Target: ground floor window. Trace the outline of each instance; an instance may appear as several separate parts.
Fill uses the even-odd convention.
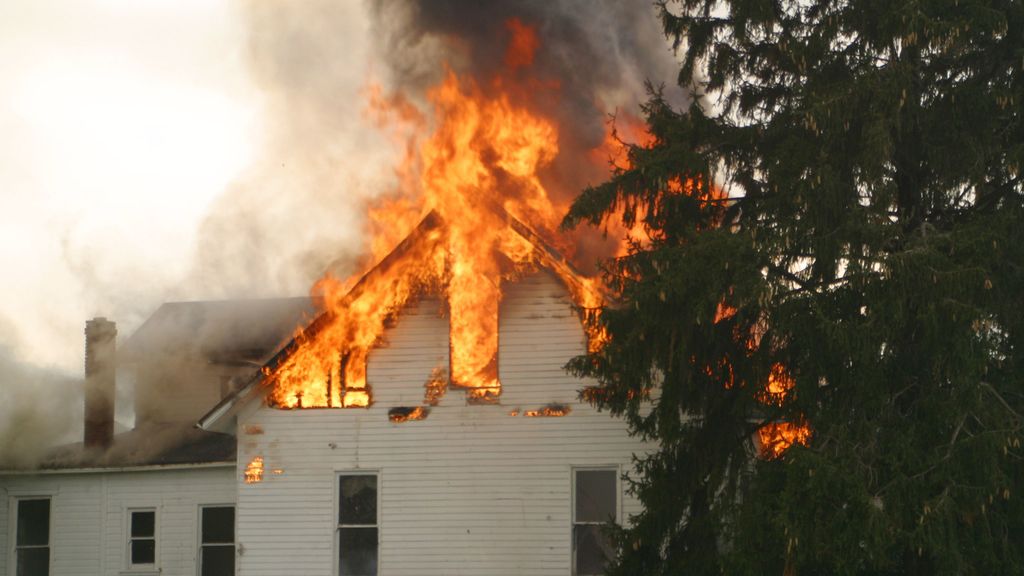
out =
[[[156,509],[133,509],[128,512],[129,535],[128,542],[128,564],[130,568],[153,568],[156,564]]]
[[[378,572],[378,547],[379,541],[378,504],[378,475],[371,473],[339,474],[338,520],[337,533],[339,568],[338,573],[342,576],[376,576]]]
[[[599,469],[574,469],[573,489],[573,574],[580,576],[603,574],[606,563],[613,556],[614,552],[602,528],[607,522],[618,522],[619,497],[618,472],[616,468],[601,468]]]
[[[25,498],[16,501],[16,533],[15,538],[16,576],[48,576],[50,563],[50,530],[51,502],[50,498]]]
[[[235,508],[231,506],[205,506],[201,508],[200,553],[200,576],[235,576]]]

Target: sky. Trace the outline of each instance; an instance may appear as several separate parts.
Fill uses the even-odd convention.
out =
[[[229,228],[243,219],[227,210],[246,185],[267,163],[268,133],[274,133],[274,107],[252,62],[254,19],[244,2],[221,0],[0,0],[0,266],[4,280],[0,293],[0,349],[11,358],[39,367],[74,373],[81,372],[84,320],[103,315],[117,321],[123,339],[163,301],[238,296],[244,280],[229,287],[216,285],[216,261],[196,254],[221,245],[213,229]],[[252,296],[303,295],[306,277],[292,282],[266,282]],[[350,3],[352,20],[361,18],[359,3]],[[360,66],[353,66],[352,78],[361,76]],[[347,36],[359,43],[359,32]]]

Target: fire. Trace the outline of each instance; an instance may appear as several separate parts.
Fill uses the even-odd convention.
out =
[[[568,415],[571,411],[571,407],[563,404],[550,404],[536,410],[527,410],[522,414],[526,417],[562,417]]]
[[[808,445],[812,433],[810,425],[806,422],[784,422],[767,423],[757,430],[756,435],[758,453],[761,458],[768,460],[777,459],[794,444]],[[796,382],[784,364],[776,362],[771,367],[763,390],[759,391],[756,399],[766,405],[782,406],[790,396]],[[761,319],[755,323],[749,334],[738,334],[737,338],[743,341],[748,352],[752,352],[758,348],[768,328],[766,319]],[[723,299],[717,304],[714,319],[715,323],[727,320],[735,316],[738,310]],[[720,362],[720,367],[726,376],[725,387],[730,389],[734,384],[732,368],[724,357]],[[710,375],[714,375],[714,370],[709,366],[705,371]]]
[[[262,456],[256,456],[248,464],[244,473],[244,479],[245,483],[249,484],[261,482],[263,480],[264,462]]]
[[[779,457],[795,443],[806,445],[810,442],[811,428],[806,422],[774,422],[766,424],[757,430],[760,456],[765,459],[775,459]],[[786,400],[795,384],[795,382],[784,365],[775,362],[770,371],[765,389],[759,399],[762,403],[781,406]]]
[[[502,284],[512,273],[543,264],[554,267],[580,306],[594,308],[604,301],[598,282],[579,277],[559,255],[546,252],[532,235],[556,230],[561,217],[539,175],[559,153],[558,127],[552,120],[532,111],[514,96],[519,72],[531,66],[540,42],[533,28],[514,18],[506,23],[511,39],[505,60],[507,69],[487,85],[448,70],[440,84],[427,93],[430,115],[422,114],[401,95],[385,96],[379,88],[369,89],[370,112],[383,123],[398,126],[407,139],[405,159],[396,170],[401,188],[369,209],[374,265],[362,276],[343,281],[329,276],[316,283],[313,293],[323,301],[324,313],[309,329],[299,331],[286,358],[267,375],[273,386],[268,402],[282,408],[365,407],[372,403],[372,392],[366,380],[366,360],[389,320],[407,304],[426,292],[440,291],[447,297],[450,327],[450,365],[447,372],[451,386],[465,389],[470,401],[495,402],[502,392],[497,372],[498,314]],[[426,403],[435,403],[444,389],[436,383],[427,386]],[[398,238],[409,236],[393,250]]]
[[[762,458],[770,460],[778,458],[795,443],[806,445],[810,442],[811,432],[809,425],[787,422],[778,422],[764,425],[756,431],[759,445],[759,454]]]

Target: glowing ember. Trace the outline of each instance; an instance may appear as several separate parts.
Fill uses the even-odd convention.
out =
[[[424,404],[431,406],[437,406],[447,390],[448,378],[447,371],[442,368],[435,368],[431,373],[430,377],[424,385],[425,390],[424,397]]]
[[[526,410],[523,415],[526,417],[560,417],[568,415],[571,411],[571,406],[560,404],[549,404],[537,410]]]
[[[245,483],[249,484],[261,482],[263,478],[264,466],[264,462],[262,456],[256,456],[248,464],[244,473],[244,479]]]
[[[389,421],[393,423],[401,423],[409,421],[416,421],[425,419],[431,411],[427,408],[417,406],[412,408],[406,407],[398,407],[389,409],[388,414]]]

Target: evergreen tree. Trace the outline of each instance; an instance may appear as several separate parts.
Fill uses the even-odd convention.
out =
[[[655,89],[644,110],[652,143],[629,146],[628,161],[608,182],[583,191],[564,222],[567,227],[618,220],[641,231],[627,256],[606,263],[605,273],[618,302],[594,317],[609,333],[605,347],[570,363],[571,371],[599,382],[583,396],[627,419],[635,433],[652,440],[653,452],[640,457],[630,485],[645,506],[631,527],[614,532],[620,553],[609,574],[1024,574],[1024,234],[1024,4],[1019,0],[683,0],[659,6],[664,28],[681,53],[680,83],[694,92],[694,104],[675,111]],[[810,437],[774,457],[753,438],[781,424],[810,427]]]

